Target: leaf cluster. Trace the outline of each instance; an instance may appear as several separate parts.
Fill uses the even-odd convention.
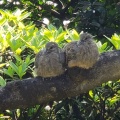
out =
[[[0,8],[5,9],[12,10],[12,11],[16,9],[17,8],[23,8],[27,10],[27,11],[31,11],[31,16],[25,20],[27,21],[25,22],[33,21],[36,25],[37,27],[41,27],[41,26],[43,23],[43,18],[48,18],[51,23],[58,27],[58,26],[63,25],[63,21],[68,19],[69,23],[68,27],[77,29],[79,32],[83,30],[91,33],[100,37],[103,37],[103,35],[109,36],[109,37],[115,32],[119,33],[120,31],[119,29],[120,25],[120,5],[119,0],[110,0],[112,1],[106,0],[55,0],[51,1],[45,0],[35,0],[37,1],[31,0],[11,0],[13,1],[1,0],[4,2],[1,2],[0,7]]]

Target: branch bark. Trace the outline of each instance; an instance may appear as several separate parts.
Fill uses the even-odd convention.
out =
[[[107,52],[100,55],[100,58],[98,62],[93,66],[93,68],[87,70],[83,69],[77,68],[68,69],[65,74],[62,75],[57,77],[51,78],[43,78],[39,77],[26,79],[22,80],[18,80],[8,83],[4,88],[0,88],[0,111],[3,110],[10,109],[23,108],[38,104],[46,103],[50,101],[58,100],[62,100],[64,98],[69,97],[76,96],[89,90],[94,88],[99,85],[110,80],[114,81],[120,79],[120,51],[115,51]]]

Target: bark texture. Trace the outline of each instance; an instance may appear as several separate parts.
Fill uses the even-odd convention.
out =
[[[120,79],[120,51],[110,51],[112,52],[107,52],[100,55],[100,59],[98,61],[93,67],[94,68],[86,69],[88,70],[77,68],[72,68],[67,70],[66,73],[60,76],[52,78],[44,78],[38,77],[34,78],[30,78],[22,80],[18,80],[8,83],[7,84],[4,88],[0,88],[0,111],[8,109],[24,108],[38,104],[46,103],[50,101],[57,100],[62,100],[63,98],[75,96],[79,95],[82,93],[86,92],[91,89],[95,88],[96,86],[100,85],[104,82],[106,82],[110,80],[114,81]]]

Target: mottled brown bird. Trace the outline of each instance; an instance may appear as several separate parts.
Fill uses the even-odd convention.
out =
[[[64,48],[64,50],[66,54],[66,59],[68,66],[68,67],[72,68],[70,67],[78,67],[82,68],[87,69],[91,68],[97,61],[99,57],[99,54],[97,46],[94,42],[93,39],[92,35],[88,33],[83,33],[80,35],[80,39],[79,41],[75,41],[67,44]]]
[[[48,77],[53,77],[58,76],[64,73],[65,71],[65,66],[64,68],[65,60],[65,55],[63,51],[58,46],[55,42],[48,42],[43,50],[42,50],[36,55],[35,62],[35,69],[37,76],[40,76],[45,78]]]

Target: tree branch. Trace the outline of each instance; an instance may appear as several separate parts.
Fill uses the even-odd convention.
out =
[[[70,0],[72,1],[68,2],[68,4],[62,9],[61,14],[65,13],[64,14],[65,14],[66,10],[67,11],[69,7],[74,5],[74,3],[75,3],[79,0]]]
[[[114,51],[108,52],[101,54],[99,61],[92,68],[88,70],[77,68],[68,69],[65,74],[62,75],[58,77],[50,78],[42,78],[40,77],[25,79],[21,81],[14,81],[7,84],[4,88],[0,88],[0,110],[11,109],[21,108],[25,108],[34,105],[43,103],[47,103],[47,102],[56,100],[61,100],[64,98],[69,97],[76,96],[82,93],[84,93],[91,89],[95,88],[96,86],[100,85],[104,82],[107,82],[108,80],[112,80],[112,81],[120,79],[120,51]]]
[[[59,10],[60,9],[64,7],[64,6],[61,0],[54,0],[58,5]]]
[[[64,7],[63,3],[59,0],[54,0],[58,3],[60,4],[58,4],[60,8],[60,6],[62,6],[59,11],[57,11],[53,9],[51,9],[51,12],[52,16],[56,17],[60,19],[64,20],[66,16],[65,17],[66,13],[66,12],[70,6],[72,6],[79,0],[71,0],[70,3],[69,1],[65,7]]]

